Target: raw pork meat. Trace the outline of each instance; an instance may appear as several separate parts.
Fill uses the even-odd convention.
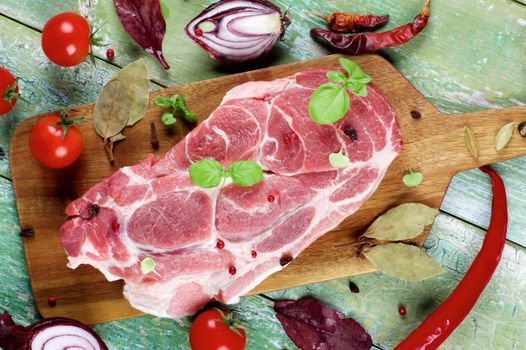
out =
[[[66,212],[69,217],[60,230],[61,241],[69,258],[69,266],[74,269],[81,264],[89,264],[101,271],[109,281],[125,280],[124,295],[135,308],[157,316],[176,318],[194,313],[212,299],[225,303],[234,303],[268,276],[277,271],[322,235],[335,227],[360,207],[376,189],[392,160],[401,152],[402,136],[393,111],[378,89],[368,84],[368,96],[362,99],[351,94],[351,107],[344,119],[334,125],[318,125],[309,118],[308,101],[314,89],[327,81],[326,70],[308,70],[286,78],[268,82],[248,82],[229,91],[218,108],[160,160],[150,156],[139,164],[121,169],[94,187],[67,207]],[[237,160],[250,159],[260,164],[265,172],[264,181],[247,189],[227,182],[221,188],[203,189],[192,185],[188,173],[190,163],[210,156],[226,166]],[[334,169],[329,163],[329,154],[342,149],[352,162],[344,169]],[[139,263],[148,256],[156,262],[155,271],[142,275]]]

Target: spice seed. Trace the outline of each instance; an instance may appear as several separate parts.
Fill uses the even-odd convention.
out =
[[[33,237],[35,234],[35,232],[33,228],[32,227],[29,227],[21,229],[20,234],[21,237]]]
[[[343,132],[353,141],[356,141],[357,139],[357,134],[355,129],[348,129]]]
[[[96,204],[92,204],[88,209],[88,214],[90,218],[97,216],[100,211],[100,207]]]
[[[415,110],[414,110],[410,112],[412,118],[416,120],[421,119],[422,116],[420,112]]]
[[[349,288],[352,293],[358,293],[360,292],[359,288],[354,282],[350,281],[349,284]]]
[[[230,266],[229,271],[229,272],[231,275],[235,275],[237,271],[235,266]]]
[[[224,247],[225,246],[224,241],[220,240],[218,240],[216,246],[219,249],[223,249]]]
[[[252,250],[251,253],[252,258],[254,258],[254,260],[257,256],[257,252],[254,250]]]
[[[53,296],[49,296],[47,301],[49,306],[53,307],[56,306],[57,302],[57,299]]]
[[[280,259],[280,265],[283,266],[284,266],[290,263],[293,259],[293,257],[291,256],[285,256]]]
[[[151,137],[150,141],[153,149],[156,150],[160,147],[160,143],[158,137],[156,127],[154,123],[153,122],[151,123],[150,124]]]
[[[519,133],[522,137],[526,137],[526,122],[521,122],[518,127],[518,131]]]
[[[403,316],[406,315],[407,311],[405,306],[400,305],[398,309],[399,314]]]

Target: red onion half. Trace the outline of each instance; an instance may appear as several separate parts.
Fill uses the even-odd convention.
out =
[[[290,23],[290,17],[287,13],[283,14],[279,7],[266,0],[224,0],[211,5],[186,25],[185,30],[188,37],[209,53],[210,57],[220,62],[227,63],[238,63],[256,59],[268,53],[277,42],[284,35],[286,28]]]
[[[73,319],[57,317],[45,319],[37,322],[27,327],[15,325],[10,315],[5,311],[0,317],[0,347],[4,350],[60,350],[64,349],[77,350],[108,350],[107,346],[91,328]]]

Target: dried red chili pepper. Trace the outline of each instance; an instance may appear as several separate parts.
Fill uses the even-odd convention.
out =
[[[385,25],[388,21],[390,16],[388,15],[382,16],[370,15],[348,14],[339,12],[335,12],[328,16],[317,14],[311,14],[314,16],[324,19],[327,23],[330,30],[334,32],[343,33],[357,33],[367,31],[371,31]]]
[[[490,225],[480,251],[462,280],[451,294],[425,321],[394,349],[396,350],[429,350],[438,348],[465,318],[473,307],[494,273],[500,261],[505,244],[508,218],[505,187],[501,178],[492,168],[487,166],[480,169],[491,177],[493,194],[492,205],[492,213]]]
[[[426,2],[419,14],[415,17],[414,21],[388,31],[377,33],[358,34],[347,36],[319,28],[315,28],[311,30],[310,35],[331,47],[343,53],[350,54],[359,54],[374,51],[378,49],[402,45],[408,42],[423,30],[427,24],[430,14],[430,0],[426,0]]]

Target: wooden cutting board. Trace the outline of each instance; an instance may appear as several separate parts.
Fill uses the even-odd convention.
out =
[[[335,229],[314,243],[282,271],[271,276],[253,290],[251,294],[286,288],[373,271],[373,267],[363,259],[356,256],[356,251],[350,247],[362,231],[380,214],[389,208],[405,202],[419,202],[435,207],[439,206],[452,176],[458,172],[526,154],[526,140],[515,133],[509,145],[498,153],[494,147],[495,134],[503,124],[526,120],[526,108],[516,108],[455,115],[442,115],[386,60],[376,55],[352,57],[373,79],[373,83],[380,88],[396,112],[404,135],[404,152],[391,166],[377,191],[360,210]],[[58,231],[65,218],[64,209],[69,202],[79,197],[88,189],[121,167],[138,163],[151,153],[161,156],[190,131],[191,126],[179,121],[175,127],[164,127],[160,121],[161,109],[151,105],[144,120],[135,126],[125,130],[126,140],[115,147],[116,163],[110,167],[101,141],[93,129],[90,122],[93,105],[83,105],[76,108],[71,117],[86,116],[89,121],[79,126],[85,138],[85,150],[80,159],[71,167],[58,171],[45,168],[34,160],[28,148],[28,139],[31,128],[42,115],[25,120],[16,130],[11,143],[11,168],[21,228],[32,227],[35,231],[35,237],[24,238],[26,258],[33,291],[39,312],[45,317],[58,316],[70,317],[91,324],[136,316],[142,313],[132,308],[122,296],[122,282],[107,282],[101,273],[89,266],[82,266],[74,271],[66,267],[67,260],[59,241]],[[256,80],[271,80],[287,76],[310,67],[337,67],[338,54],[312,60],[243,73],[166,89],[152,93],[151,99],[159,95],[184,94],[191,110],[196,112],[201,121],[217,107],[228,90],[244,82]],[[480,157],[476,161],[466,150],[464,135],[465,125],[471,127],[477,136],[480,147]],[[424,174],[424,183],[416,188],[404,188],[402,177],[409,167]],[[153,152],[150,143],[150,121],[156,124],[161,147]],[[54,296],[59,301],[55,307],[50,307],[47,302],[49,296]],[[423,116],[418,120],[411,118],[411,111],[418,111]]]

